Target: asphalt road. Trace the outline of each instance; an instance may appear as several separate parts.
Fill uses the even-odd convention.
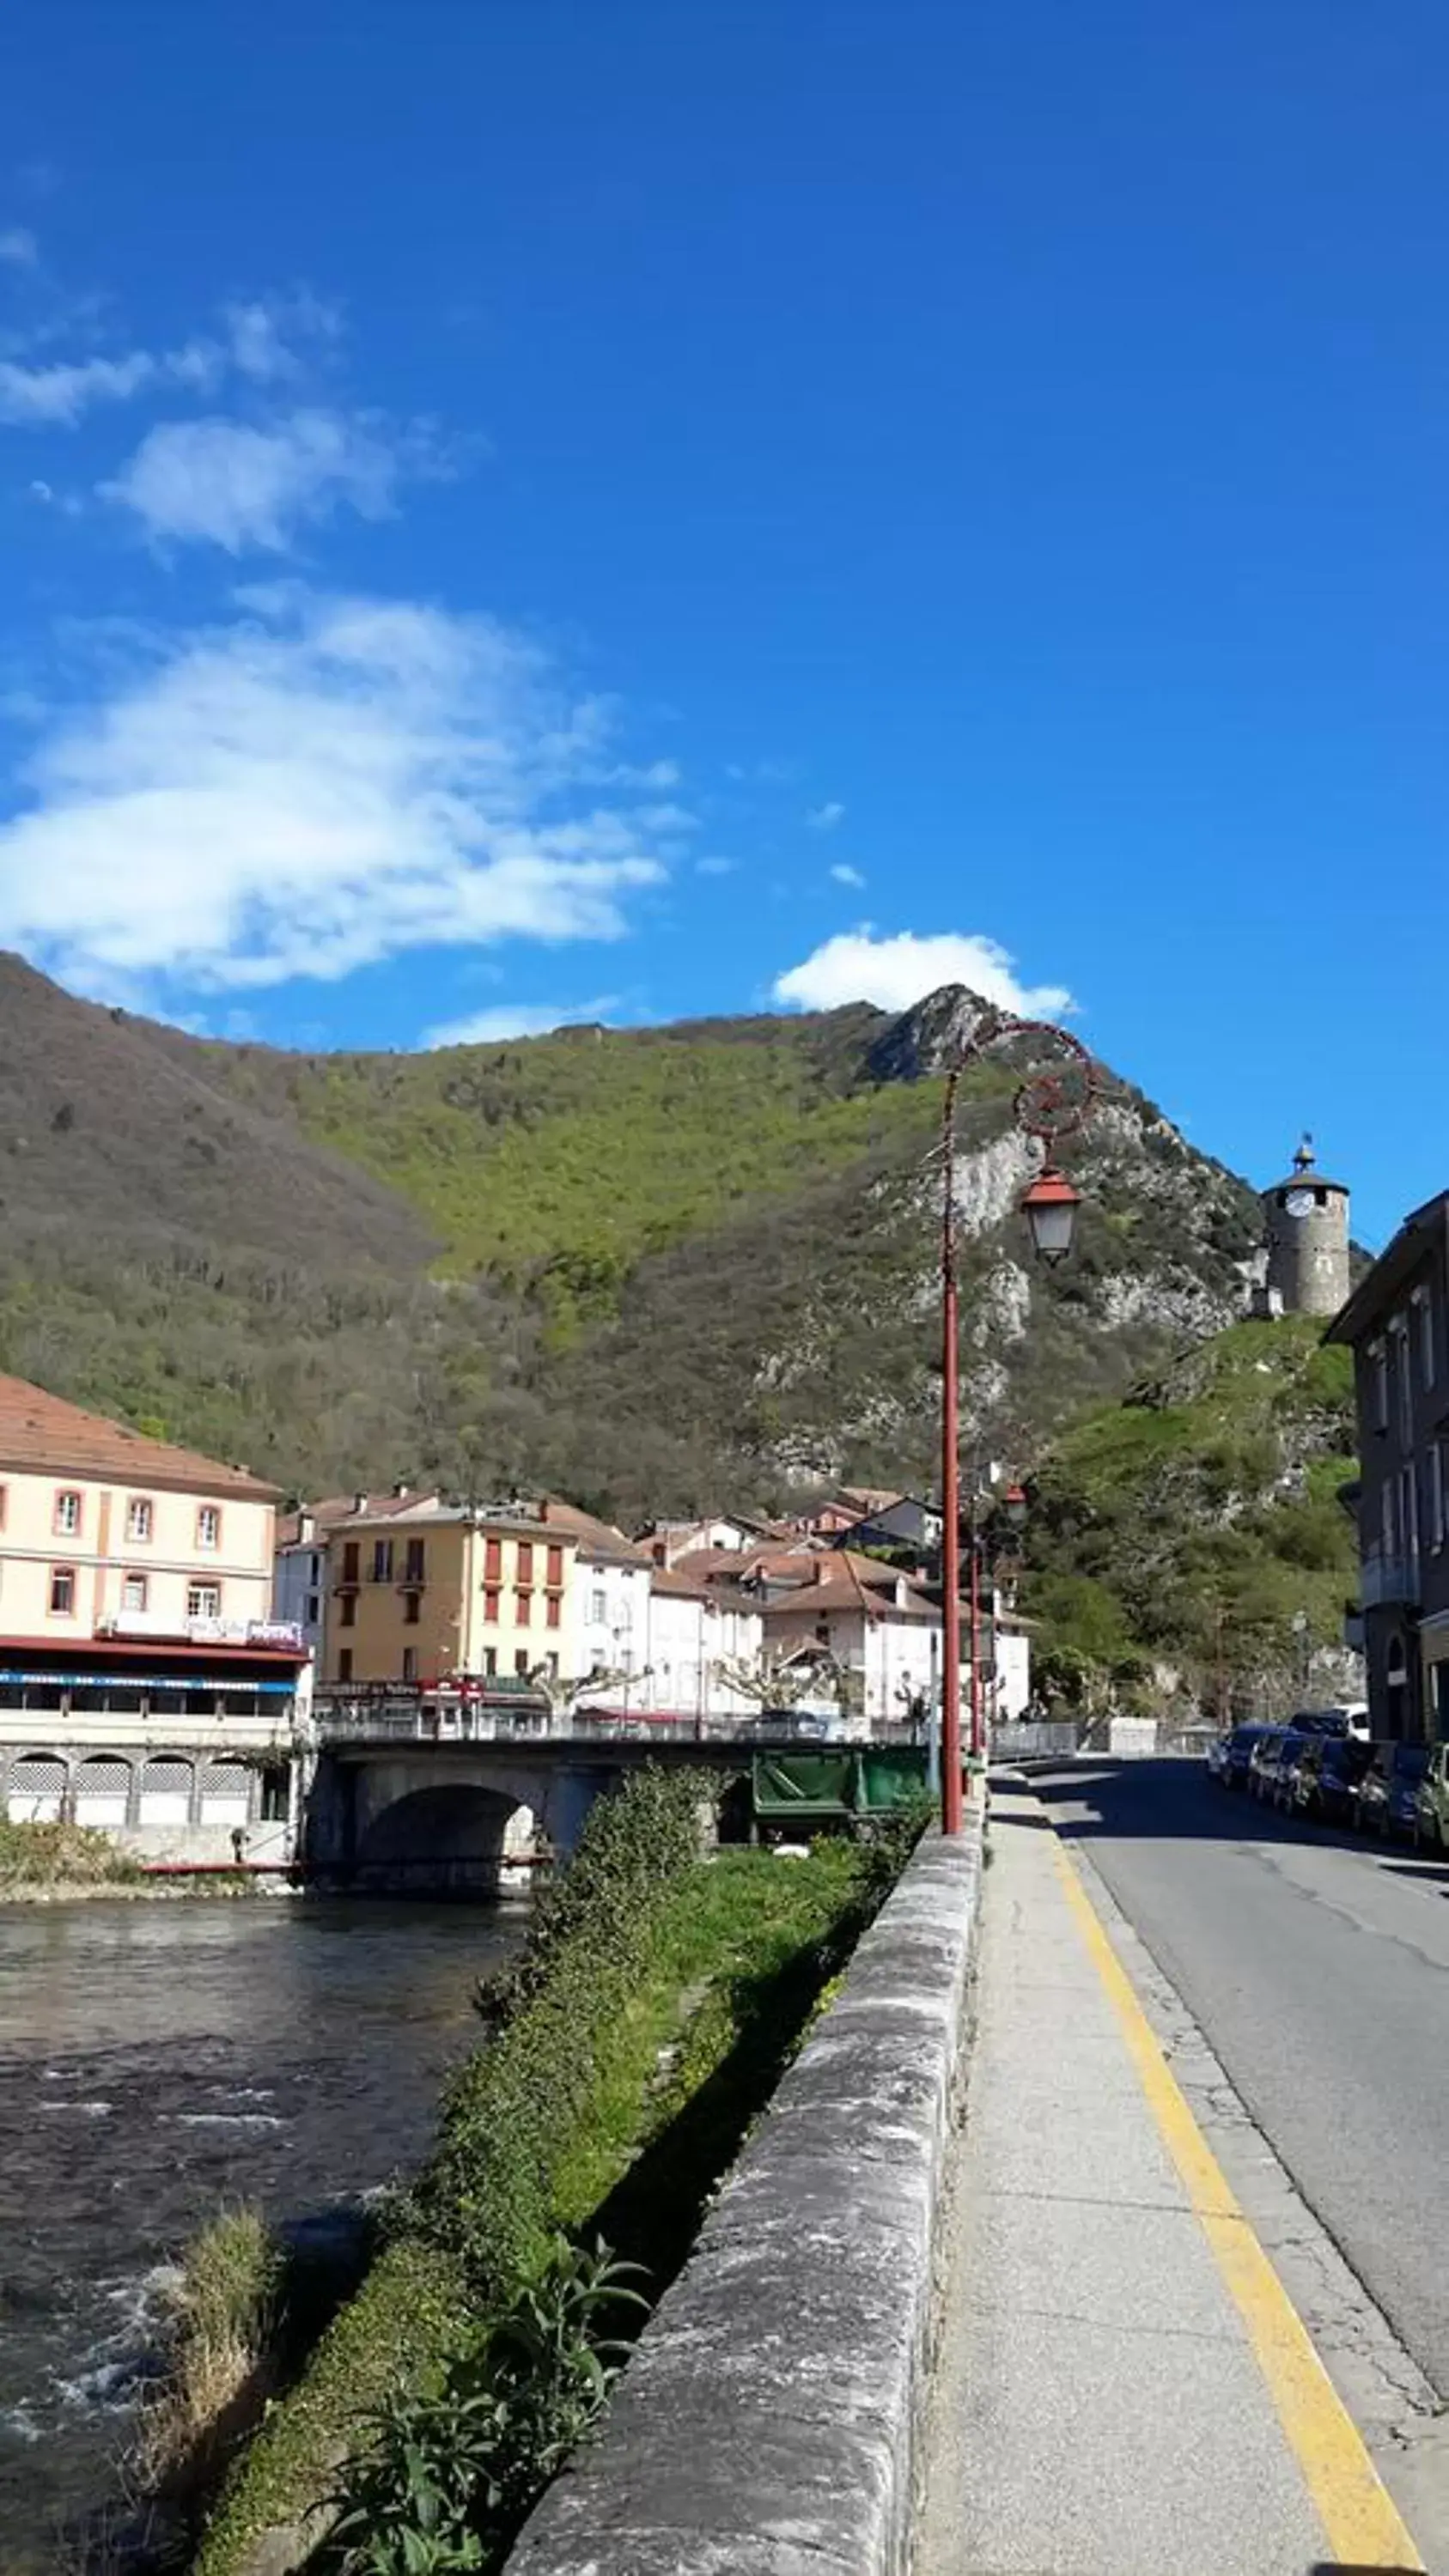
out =
[[[1449,2400],[1449,1870],[1395,1846],[1290,1822],[1212,1782],[1199,1762],[1079,1766],[1036,1782],[1065,1838],[1084,1852],[1201,2027],[1233,2085],[1309,2204],[1440,2396]]]

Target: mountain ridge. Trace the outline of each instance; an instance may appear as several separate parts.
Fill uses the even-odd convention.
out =
[[[0,960],[0,1366],[252,1464],[301,1491],[428,1473],[465,1487],[548,1481],[617,1511],[694,1508],[727,1491],[758,1502],[850,1472],[924,1481],[930,1474],[940,1402],[935,1310],[941,1049],[986,1004],[955,987],[895,1016],[861,1004],[828,1014],[687,1022],[638,1032],[592,1028],[426,1054],[291,1051],[208,1039],[72,998],[22,961]],[[986,1060],[963,1079],[954,1170],[962,1245],[964,1413],[979,1441],[1027,1456],[1056,1425],[1240,1313],[1261,1222],[1254,1192],[1183,1139],[1143,1095],[1111,1073],[1070,1159],[1084,1202],[1077,1254],[1057,1276],[1030,1268],[1015,1209],[1034,1151],[1011,1125],[1011,1064]]]

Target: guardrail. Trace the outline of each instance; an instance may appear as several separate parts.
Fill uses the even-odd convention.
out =
[[[479,1701],[401,1703],[388,1698],[327,1701],[318,1696],[311,1717],[319,1743],[394,1741],[438,1744],[631,1742],[664,1745],[779,1743],[815,1744],[862,1743],[907,1746],[924,1741],[921,1730],[898,1727],[865,1731],[843,1729],[826,1719],[793,1711],[763,1711],[745,1716],[577,1712],[566,1714],[495,1706]]]

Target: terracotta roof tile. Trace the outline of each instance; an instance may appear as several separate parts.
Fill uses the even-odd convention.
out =
[[[19,1471],[67,1473],[137,1486],[245,1496],[258,1502],[275,1502],[279,1490],[245,1470],[146,1436],[104,1416],[94,1414],[18,1378],[0,1374],[0,1465]]]

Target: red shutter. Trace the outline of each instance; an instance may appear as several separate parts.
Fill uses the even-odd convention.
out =
[[[533,1547],[531,1542],[519,1541],[517,1551],[517,1580],[520,1585],[530,1585],[533,1577]]]
[[[548,1550],[547,1565],[547,1582],[550,1587],[557,1588],[563,1585],[563,1552],[560,1546],[550,1546]]]
[[[485,1541],[485,1581],[491,1585],[501,1580],[501,1543],[498,1538],[489,1536]]]
[[[561,1605],[557,1593],[551,1593],[547,1599],[547,1625],[551,1628],[559,1628],[561,1615]]]

